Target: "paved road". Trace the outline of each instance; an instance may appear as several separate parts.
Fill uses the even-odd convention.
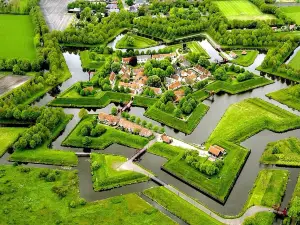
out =
[[[72,0],[41,0],[40,2],[40,6],[50,30],[64,30],[71,22],[74,15],[72,14],[67,13],[67,6],[69,2],[72,2]]]

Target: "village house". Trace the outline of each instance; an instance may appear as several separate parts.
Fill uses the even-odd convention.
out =
[[[98,121],[107,125],[114,126],[116,126],[119,122],[120,119],[118,119],[120,118],[112,115],[109,115],[109,114],[102,112],[100,112],[98,116]]]
[[[119,122],[118,126],[126,130],[131,133],[138,132],[139,135],[145,137],[149,137],[153,135],[152,131],[139,125],[125,119],[121,118]]]
[[[128,58],[122,58],[122,63],[125,64],[129,64],[129,63],[131,59],[131,57],[126,57]]]
[[[176,58],[176,53],[170,53],[168,54],[160,54],[152,55],[152,59],[159,60],[159,61],[164,59],[168,57],[170,57],[172,61],[173,60]]]
[[[162,134],[161,136],[161,140],[165,143],[169,144],[173,142],[173,139],[172,139],[165,134]]]
[[[225,154],[225,149],[217,145],[214,145],[210,146],[210,147],[208,151],[210,154],[216,157],[220,157],[220,156]]]
[[[89,86],[82,89],[86,92],[87,91],[92,92],[94,90],[93,86]]]
[[[111,72],[109,78],[110,84],[113,85],[114,85],[116,77],[116,74],[113,72]]]
[[[162,94],[162,92],[161,88],[151,87],[150,86],[151,91],[152,89],[156,95],[158,95]]]
[[[174,91],[174,93],[176,97],[175,102],[179,102],[185,95],[185,94],[184,90],[181,89],[179,90]]]
[[[180,81],[176,81],[172,83],[168,86],[168,90],[175,90],[181,87],[181,82]]]
[[[247,51],[243,50],[241,54],[243,55],[247,55]]]
[[[235,52],[231,51],[229,54],[230,57],[234,59],[237,58],[237,54]]]
[[[151,59],[151,55],[138,55],[137,58],[137,63],[144,63]]]
[[[196,81],[197,77],[198,76],[194,73],[192,74],[191,74],[186,77],[185,76],[185,81],[187,84],[191,84]]]

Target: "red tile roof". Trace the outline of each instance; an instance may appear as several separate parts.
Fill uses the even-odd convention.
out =
[[[171,84],[170,84],[168,88],[173,90],[178,88],[181,87],[181,82],[177,81],[175,82]]]

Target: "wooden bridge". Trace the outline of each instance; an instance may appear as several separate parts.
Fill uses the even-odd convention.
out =
[[[139,150],[135,153],[136,154],[132,156],[129,160],[130,161],[132,161],[133,162],[138,160],[147,150],[147,148],[142,148],[144,149]]]
[[[133,101],[132,99],[131,101],[124,106],[121,110],[121,112],[123,112],[131,108]]]

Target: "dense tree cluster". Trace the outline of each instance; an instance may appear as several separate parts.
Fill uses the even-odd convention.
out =
[[[69,27],[63,32],[58,31],[54,32],[54,33],[58,40],[62,43],[74,44],[76,43],[89,44],[101,44],[109,40],[116,35],[117,35],[121,28],[130,28],[135,14],[125,11],[121,11],[118,13],[111,13],[108,17],[104,18],[99,23],[99,18],[95,15],[91,16],[91,19],[87,20],[81,20]]]
[[[165,54],[169,53],[174,52],[174,51],[173,47],[168,47],[167,45],[167,47],[160,49],[156,51],[157,50],[151,50],[143,51],[133,50],[131,49],[125,52],[123,52],[120,50],[116,50],[116,54],[120,57],[128,57],[140,55],[150,55],[161,54]]]
[[[190,9],[176,8],[172,8],[170,12],[170,16],[166,17],[162,17],[158,16],[158,17],[147,16],[136,18],[134,21],[134,25],[143,33],[156,37],[165,38],[173,40],[178,37],[194,33],[200,32],[204,30],[208,27],[208,21],[206,17],[201,17],[199,10],[194,8]]]
[[[96,94],[96,92],[93,88],[93,84],[90,82],[85,82],[87,83],[82,82],[78,82],[74,87],[78,94],[80,94],[82,96],[92,96]]]
[[[144,89],[142,93],[144,95],[148,96],[152,98],[154,98],[156,95],[154,91],[155,90],[150,89],[152,88],[147,87],[145,88]]]
[[[83,125],[80,131],[80,134],[83,136],[99,137],[100,136],[106,132],[106,128],[102,125],[98,124],[96,118],[91,122],[87,123]]]
[[[145,63],[144,68],[144,73],[148,76],[156,75],[162,79],[173,74],[174,74],[175,71],[171,63],[171,59],[169,58],[165,58],[167,59],[159,60],[150,60]]]
[[[205,80],[197,82],[198,83],[195,83],[193,87],[198,90],[203,89],[208,83],[208,79],[205,79]]]
[[[224,163],[222,160],[217,160],[214,162],[207,160],[207,158],[199,156],[199,153],[200,152],[192,150],[194,151],[188,151],[184,154],[183,158],[186,163],[196,169],[205,174],[209,176],[212,176],[219,173],[220,169],[223,167]]]
[[[181,112],[186,115],[187,115],[191,114],[196,107],[197,107],[198,103],[191,95],[188,95],[184,97],[180,100],[178,105],[177,108]],[[176,113],[176,116],[180,115],[178,114],[180,113]]]
[[[36,121],[36,125],[33,126],[26,130],[17,141],[14,145],[14,149],[22,150],[30,148],[33,149],[43,143],[51,137],[51,131],[66,118],[66,115],[61,108],[51,108],[43,107],[41,108],[40,109],[41,113],[40,114]],[[23,111],[22,113],[19,115],[22,115]],[[28,114],[31,112],[27,112]],[[14,114],[16,113],[15,111]]]

